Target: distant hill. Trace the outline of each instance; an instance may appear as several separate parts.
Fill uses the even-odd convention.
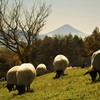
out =
[[[55,30],[48,33],[47,34],[48,36],[61,35],[69,35],[67,34],[77,35],[81,37],[86,37],[87,35],[87,34],[80,31],[67,24],[65,25],[64,25],[56,29]]]
[[[72,36],[76,35],[83,38],[89,35],[85,33],[80,31],[77,29],[76,29],[68,24],[66,24],[50,32],[45,34],[44,37],[46,35],[52,37],[56,35],[60,35],[63,36],[71,34],[74,35]],[[42,37],[43,39],[43,34],[39,36],[41,38]]]

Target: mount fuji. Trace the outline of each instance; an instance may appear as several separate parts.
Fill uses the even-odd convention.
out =
[[[44,34],[44,37],[46,35],[52,37],[56,35],[65,36],[65,35],[69,35],[70,34],[74,36],[75,35],[76,35],[83,38],[89,35],[85,33],[80,31],[77,29],[76,29],[70,25],[68,24],[66,24],[48,33]],[[42,36],[43,38],[43,35]]]

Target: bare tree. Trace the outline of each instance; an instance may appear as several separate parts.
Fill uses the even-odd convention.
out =
[[[19,58],[20,58],[21,62],[29,62],[28,56],[29,56],[30,51],[32,47],[32,46],[37,38],[37,36],[41,30],[42,30],[46,23],[46,20],[49,15],[51,11],[51,6],[47,6],[45,2],[41,3],[34,2],[32,7],[31,10],[25,9],[24,10],[23,3],[24,0],[14,0],[14,3],[12,7],[9,7],[9,1],[7,0],[0,0],[0,44],[5,46],[11,50],[12,51],[18,54]]]

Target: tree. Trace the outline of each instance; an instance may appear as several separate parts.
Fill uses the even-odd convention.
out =
[[[42,30],[46,23],[46,20],[49,15],[51,11],[51,6],[46,6],[46,4],[45,2],[37,4],[36,2],[32,3],[34,4],[31,9],[30,11],[23,9],[23,1],[25,0],[14,0],[14,3],[12,7],[9,7],[9,1],[7,0],[0,0],[0,44],[5,46],[15,53],[18,54],[19,58],[20,58],[21,62],[29,62],[28,56],[29,56],[31,48],[37,38],[38,35],[41,30]]]
[[[93,52],[98,50],[99,48],[100,50],[100,34],[99,29],[100,28],[96,27],[90,36],[86,37],[84,41],[84,43],[85,49],[88,55],[91,56]]]
[[[35,65],[37,66],[38,64],[43,63],[46,65],[48,70],[52,70],[53,68],[52,69],[52,64],[54,56],[55,52],[56,53],[54,48],[53,45],[54,43],[52,38],[47,36],[41,41],[41,43],[36,53]],[[34,51],[33,50],[33,52],[34,52]],[[33,54],[33,56],[34,56],[34,55]]]
[[[83,57],[83,51],[84,53],[83,49],[84,45],[83,44],[83,40],[77,36],[74,36],[74,37],[70,34],[66,36],[63,36],[57,35],[54,37],[50,37],[46,36],[42,41],[40,46],[39,47],[37,51],[37,55],[35,56],[37,56],[35,61],[37,64],[35,65],[37,65],[42,62],[43,63],[47,66],[47,69],[52,71],[53,69],[53,61],[56,55],[61,54],[65,55],[69,60],[71,65],[73,65],[78,61],[80,61]]]

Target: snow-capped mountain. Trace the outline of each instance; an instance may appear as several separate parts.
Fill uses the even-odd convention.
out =
[[[67,24],[65,25],[64,25],[56,29],[55,30],[48,33],[46,33],[46,35],[51,37],[57,35],[61,35],[62,36],[70,34],[74,35],[72,36],[76,35],[80,37],[85,37],[89,35],[78,30]]]

